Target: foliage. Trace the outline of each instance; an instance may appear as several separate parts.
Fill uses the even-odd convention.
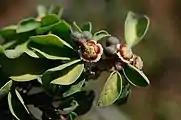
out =
[[[91,107],[95,96],[93,91],[86,91],[86,84],[92,79],[97,79],[102,71],[106,71],[110,74],[100,94],[97,104],[100,107],[105,107],[117,103],[124,103],[127,99],[131,90],[130,85],[141,87],[144,87],[151,83],[142,71],[143,63],[140,57],[132,53],[131,48],[141,41],[147,31],[149,24],[149,20],[147,16],[134,14],[132,11],[128,13],[125,24],[125,40],[126,44],[122,44],[116,37],[112,36],[106,31],[102,30],[92,33],[92,26],[90,22],[88,22],[79,27],[75,22],[71,25],[61,18],[61,16],[63,9],[56,6],[51,6],[47,8],[43,6],[38,6],[38,17],[34,18],[27,18],[21,21],[17,25],[13,25],[0,29],[0,35],[4,41],[0,47],[0,71],[1,77],[0,100],[4,99],[8,99],[9,110],[14,118],[18,120],[31,119],[41,119],[46,120],[50,119],[73,120],[78,115],[85,114]],[[41,117],[37,117],[29,106],[32,105],[40,111]]]

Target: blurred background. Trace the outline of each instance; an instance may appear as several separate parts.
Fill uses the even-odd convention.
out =
[[[132,88],[132,93],[128,101],[128,103],[122,106],[113,106],[104,109],[100,109],[94,106],[88,114],[77,119],[80,120],[180,120],[181,118],[181,55],[181,15],[179,11],[181,10],[181,0],[1,0],[0,5],[0,27],[12,24],[15,24],[20,20],[27,17],[36,15],[36,7],[40,4],[46,5],[51,4],[60,4],[64,9],[63,18],[69,21],[77,21],[77,23],[81,23],[89,21],[92,22],[94,31],[101,29],[105,29],[115,36],[121,39],[124,38],[124,21],[128,11],[133,11],[137,13],[148,15],[151,20],[151,25],[147,35],[141,43],[136,46],[133,50],[136,54],[140,55],[144,61],[144,70],[151,82],[150,86],[146,88]],[[94,88],[100,88],[98,83]]]

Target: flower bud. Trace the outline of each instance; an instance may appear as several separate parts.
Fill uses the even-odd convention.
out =
[[[106,46],[116,45],[119,44],[119,39],[115,37],[109,37],[106,42]]]
[[[137,69],[141,70],[143,67],[143,63],[142,59],[138,56],[135,56],[133,59],[133,63],[132,61],[133,67],[134,65]]]
[[[87,31],[83,31],[82,35],[83,33],[83,38],[84,38],[88,40],[92,39],[92,35],[91,32]]]
[[[133,59],[133,54],[131,48],[129,46],[125,45],[119,45],[117,46],[118,48],[118,53],[117,54],[122,61],[127,63],[131,62],[132,57]]]

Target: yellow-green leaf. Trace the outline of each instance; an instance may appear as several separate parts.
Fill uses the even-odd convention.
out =
[[[79,78],[82,73],[84,68],[84,64],[78,64],[74,66],[73,65],[72,69],[71,69],[65,73],[60,77],[56,79],[55,79],[50,83],[54,84],[65,85],[69,85],[73,83]]]
[[[142,40],[142,39],[145,35],[148,29],[150,22],[149,18],[147,16],[143,15],[139,15],[132,13],[134,12],[129,12],[126,19],[125,24],[125,40],[127,44],[131,47],[132,47],[138,43],[138,42]]]
[[[12,84],[12,80],[8,81],[5,85],[0,88],[0,100],[6,95],[7,95],[11,88]]]
[[[108,106],[112,104],[118,99],[121,94],[122,90],[122,78],[120,74],[118,73],[120,72],[114,71],[116,72],[112,72],[107,80],[99,97],[98,104],[98,106],[103,107]]]
[[[15,76],[11,76],[10,79],[11,79],[18,82],[24,82],[34,80],[39,77],[39,75],[29,74],[22,74],[24,75]]]

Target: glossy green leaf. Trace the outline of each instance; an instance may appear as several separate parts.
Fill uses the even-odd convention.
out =
[[[40,45],[50,46],[54,47],[52,46],[63,48],[61,47],[65,47],[65,46],[70,48],[73,49],[69,44],[57,36],[52,34],[47,34],[49,35],[44,35],[34,36],[30,38],[31,42],[32,42],[36,43]]]
[[[57,15],[51,14],[50,15],[46,15],[46,16],[42,18],[41,25],[41,27],[43,27],[51,25],[59,22],[60,20]]]
[[[129,86],[131,86],[127,80],[126,79],[124,75],[122,75],[122,78],[125,83],[124,84],[122,90],[122,92],[119,98],[116,102],[117,105],[122,105],[126,103],[131,93],[131,87]]]
[[[0,54],[4,53],[4,50],[2,46],[0,46]]]
[[[83,25],[81,28],[82,31],[87,31],[91,32],[92,30],[92,26],[91,22],[88,22],[84,24]]]
[[[79,105],[77,101],[73,100],[70,105],[70,107],[64,108],[63,111],[60,111],[64,114],[69,114],[75,110]]]
[[[11,40],[13,41],[7,41],[6,43],[2,44],[2,48],[5,50],[11,48],[13,45],[14,47],[17,42],[16,40]]]
[[[37,79],[39,76],[40,75],[30,74],[22,74],[24,75],[15,76],[11,76],[10,79],[11,79],[18,82],[25,82]]]
[[[17,90],[14,91],[10,92],[9,91],[8,98],[8,103],[11,114],[18,120],[24,120],[22,119],[31,120],[30,116],[29,115],[30,113],[25,105],[23,100],[21,96]]]
[[[44,73],[50,72],[59,71],[64,69],[68,67],[81,61],[80,59],[76,60],[75,60],[61,65],[54,68],[49,69]]]
[[[10,59],[6,57],[2,57],[1,60],[1,64],[3,67],[1,69],[2,73],[6,73],[6,76],[11,78],[16,81],[21,81],[21,82],[33,80],[40,75],[42,75],[47,69],[51,67],[51,66],[50,62],[44,59],[35,59],[31,57],[30,57],[26,54],[24,54],[19,57],[15,59]]]
[[[101,40],[102,38],[111,36],[107,31],[103,30],[97,32],[93,35],[93,39],[97,41]]]
[[[50,83],[55,84],[64,85],[68,85],[72,84],[79,78],[82,73],[84,68],[84,64],[76,64],[78,65],[74,65],[73,67],[70,67],[72,68],[64,71],[66,71],[63,75],[58,78],[55,79]]]
[[[70,36],[71,36],[71,28],[70,24],[63,20],[60,21],[62,22],[57,23],[51,30],[52,34],[54,34],[58,36],[62,39],[68,43],[72,46],[75,47],[76,46],[74,41],[72,40]]]
[[[46,15],[46,16],[42,18],[41,23],[41,27],[40,27],[37,29],[36,30],[37,34],[43,34],[48,32],[51,31],[51,30],[53,27],[61,22],[57,15],[51,14],[50,15]]]
[[[9,109],[12,115],[18,120],[20,120],[20,117],[19,119],[15,112],[12,104],[12,96],[10,92],[9,91],[8,97],[8,101]]]
[[[52,29],[56,26],[60,24],[62,22],[58,22],[47,26],[41,27],[40,26],[37,30],[36,28],[36,33],[39,34],[44,34],[50,32],[51,32]]]
[[[133,12],[129,12],[126,19],[125,24],[125,39],[127,44],[131,47],[132,47],[138,43],[138,42],[142,40],[142,39],[145,35],[148,29],[150,22],[149,18],[147,16],[143,15],[142,16],[140,15],[134,14]]]
[[[118,99],[121,94],[122,90],[122,78],[120,74],[116,71],[114,73],[113,71],[107,80],[99,97],[98,104],[98,106],[103,107],[108,106],[112,104]]]
[[[12,80],[8,81],[5,85],[0,88],[0,100],[6,95],[8,94],[11,88],[12,84]]]
[[[7,40],[8,39],[9,40],[10,38],[10,40],[14,39],[17,34],[16,32],[17,26],[15,25],[10,25],[12,26],[8,26],[0,30],[0,36]]]
[[[18,25],[16,32],[18,33],[22,33],[31,31],[36,29],[37,28],[41,26],[41,24],[37,21],[35,20],[37,19],[32,18],[29,18],[25,19],[19,22]]]
[[[28,50],[27,43],[23,43],[23,44],[16,46],[16,48],[15,49],[5,50],[4,53],[6,56],[7,57],[11,59],[14,59],[19,57],[24,53],[25,53],[30,56],[35,58],[39,58],[40,57],[31,50],[29,48]]]
[[[25,109],[28,114],[30,114],[30,113],[26,106],[25,105],[24,101],[19,92],[15,89],[15,92],[17,97]]]
[[[84,79],[80,77],[81,78],[81,80],[76,80],[79,81],[71,85],[71,87],[69,88],[69,90],[67,90],[65,93],[63,93],[63,97],[68,97],[68,96],[72,95],[80,91],[85,82],[85,78]],[[83,80],[82,79],[83,79]]]
[[[77,56],[77,54],[76,53],[70,45],[66,42],[57,36],[52,34],[47,34],[49,35],[44,35],[34,36],[30,38],[31,43],[30,41],[29,47],[30,47],[34,50],[41,54],[45,57],[49,59],[66,60],[71,60],[69,59]]]
[[[48,59],[55,60],[71,60],[71,58],[69,57],[61,57],[61,55],[52,55],[47,53],[35,48],[32,48],[33,50],[40,54],[44,57]]]
[[[150,84],[149,80],[148,79],[143,72],[139,70],[133,66],[129,64],[127,64],[124,68],[123,72],[128,81],[133,85],[136,86],[144,87],[148,85],[149,84]]]

